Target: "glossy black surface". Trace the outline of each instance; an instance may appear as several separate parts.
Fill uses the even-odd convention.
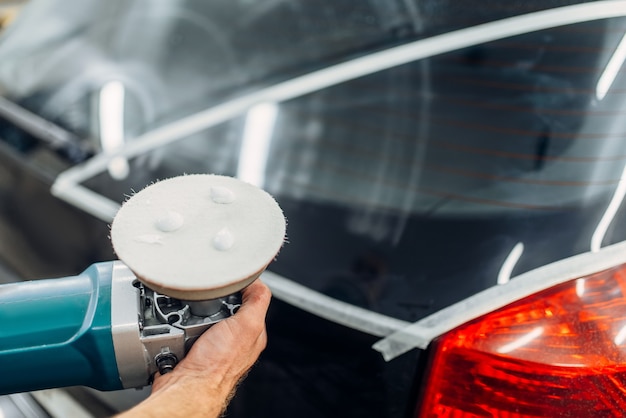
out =
[[[329,296],[395,318],[414,321],[496,284],[504,262],[517,244],[524,248],[511,276],[590,249],[592,237],[617,190],[626,162],[626,80],[621,69],[604,95],[598,93],[598,82],[626,31],[626,19],[614,18],[552,28],[465,48],[378,72],[280,103],[270,139],[261,185],[276,197],[288,218],[288,241],[271,270]],[[470,1],[372,2],[275,2],[262,7],[240,2],[184,2],[177,6],[146,8],[144,2],[75,4],[66,28],[45,27],[51,35],[45,41],[26,30],[53,9],[36,2],[24,21],[0,40],[0,90],[19,104],[74,132],[95,150],[99,150],[96,99],[103,84],[114,78],[127,86],[125,128],[126,140],[211,106],[297,76],[393,46],[506,17],[579,2],[545,1],[508,2]],[[412,386],[420,378],[420,354],[415,350],[386,364],[370,346],[379,338],[348,329],[275,299],[268,318],[269,346],[233,400],[231,415],[237,417],[298,416],[307,417],[397,417],[414,408]],[[49,196],[48,189],[57,175],[74,162],[6,120],[0,121],[2,201],[3,237],[23,241],[20,252],[3,249],[0,255],[23,276],[75,274],[87,264],[112,257],[105,224]],[[248,115],[244,113],[130,161],[130,177],[116,182],[105,171],[83,183],[92,190],[119,203],[127,193],[159,178],[194,172],[238,173]],[[620,209],[608,226],[602,246],[626,239],[626,211]],[[26,69],[16,78],[15,68]]]

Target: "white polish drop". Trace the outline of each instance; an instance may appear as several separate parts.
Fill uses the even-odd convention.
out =
[[[234,241],[234,236],[228,228],[225,227],[219,230],[213,239],[213,244],[214,248],[220,251],[226,251],[233,247]]]
[[[142,243],[149,244],[162,244],[162,240],[160,235],[156,234],[146,234],[135,237],[135,241]]]
[[[215,203],[226,204],[232,203],[235,199],[235,194],[229,189],[225,187],[221,186],[215,186],[211,188],[211,198]]]
[[[168,211],[166,214],[158,218],[155,223],[156,228],[163,232],[173,232],[183,226],[184,220],[183,216],[179,213],[174,211]]]

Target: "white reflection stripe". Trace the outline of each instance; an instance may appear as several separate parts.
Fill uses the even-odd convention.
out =
[[[275,123],[278,111],[278,106],[274,103],[260,103],[250,108],[247,113],[243,136],[238,161],[237,178],[261,188],[264,186],[267,161],[269,156],[270,144]]]
[[[479,44],[526,33],[571,24],[626,15],[626,0],[608,0],[568,6],[522,15],[470,27],[380,51],[288,80],[247,95],[218,105],[141,135],[131,142],[127,142],[119,154],[129,158],[139,155],[230,119],[239,115],[255,104],[263,102],[284,102],[341,83],[417,60]],[[105,170],[111,157],[104,154],[100,154],[83,164],[72,168],[59,175],[52,189],[52,193],[62,199],[69,200],[68,195],[72,194],[79,183]],[[96,215],[103,212],[105,208],[94,208],[92,213]],[[111,206],[109,200],[102,195],[102,205]]]
[[[433,339],[471,320],[486,314],[520,299],[569,280],[595,273],[626,262],[626,240],[619,243],[605,247],[597,252],[588,252],[549,264],[522,274],[505,284],[487,289],[464,300],[441,310],[377,342],[372,346],[388,361],[416,347],[425,349]]]
[[[509,282],[512,272],[514,268],[522,254],[524,250],[524,245],[521,241],[514,246],[502,265],[497,278],[497,284],[501,285]]]
[[[583,297],[585,293],[585,289],[586,285],[585,286],[586,278],[580,278],[576,280],[576,293],[579,298]]]
[[[497,349],[497,352],[503,354],[509,353],[525,346],[543,334],[545,328],[541,327],[537,327],[528,333],[515,340],[510,343],[504,345]]]
[[[625,34],[611,57],[598,81],[596,88],[596,96],[598,100],[602,100],[607,94],[626,58],[626,36]]]
[[[591,251],[594,252],[599,251],[606,233],[626,195],[626,167],[625,165],[620,180],[612,198],[603,216],[597,226],[592,236],[591,243]]]
[[[113,179],[120,180],[127,178],[130,168],[128,162],[124,157],[120,157],[115,154],[117,150],[123,148],[124,142],[124,119],[125,89],[123,84],[119,81],[110,81],[103,86],[100,91],[99,102],[99,125],[101,144],[103,152],[113,157],[108,166],[108,171]]]
[[[125,92],[124,85],[118,81],[112,81],[105,84],[100,90],[99,103],[99,125],[101,144],[103,151],[109,154],[113,153],[124,146],[124,104]]]

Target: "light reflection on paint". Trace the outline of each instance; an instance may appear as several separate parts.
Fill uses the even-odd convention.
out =
[[[510,343],[504,345],[497,350],[498,353],[504,354],[509,353],[518,349],[525,346],[543,334],[545,328],[541,327],[537,327],[528,333]]]
[[[510,279],[513,270],[524,250],[524,245],[521,241],[514,246],[514,247],[509,254],[505,260],[500,270],[497,278],[497,282],[499,285],[507,283]]]
[[[118,151],[122,149],[124,145],[124,111],[125,89],[123,84],[118,81],[112,81],[105,84],[100,91],[99,98],[99,126],[101,145],[104,153],[114,155]],[[112,158],[107,167],[109,173],[113,179],[122,180],[127,178],[130,170],[128,162],[126,158],[119,156]]]
[[[602,100],[606,95],[611,87],[624,62],[626,59],[626,33],[622,38],[616,49],[607,64],[601,76],[598,81],[596,88],[596,96],[598,100]]]
[[[265,173],[271,139],[278,111],[278,107],[276,103],[269,102],[265,103],[261,103],[250,108],[247,112],[244,131],[240,152],[237,173],[239,179],[259,187],[263,187],[265,180]]]

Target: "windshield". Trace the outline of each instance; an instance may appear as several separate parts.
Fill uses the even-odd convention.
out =
[[[208,172],[236,176],[265,188],[276,197],[287,215],[289,242],[271,269],[330,296],[410,322],[532,268],[624,239],[624,214],[619,212],[626,159],[624,73],[626,19],[618,17],[586,21],[578,12],[549,15],[543,27],[534,27],[540,19],[505,22],[484,33],[474,29],[476,25],[572,2],[515,2],[515,7],[492,1],[490,7],[472,8],[472,2],[251,2],[242,0],[215,2],[51,2],[27,9],[0,41],[0,91],[4,96],[68,130],[110,161],[77,181],[94,193],[119,204],[130,188],[139,189],[153,180],[188,173]],[[34,33],[28,28],[43,15],[45,24]]]

